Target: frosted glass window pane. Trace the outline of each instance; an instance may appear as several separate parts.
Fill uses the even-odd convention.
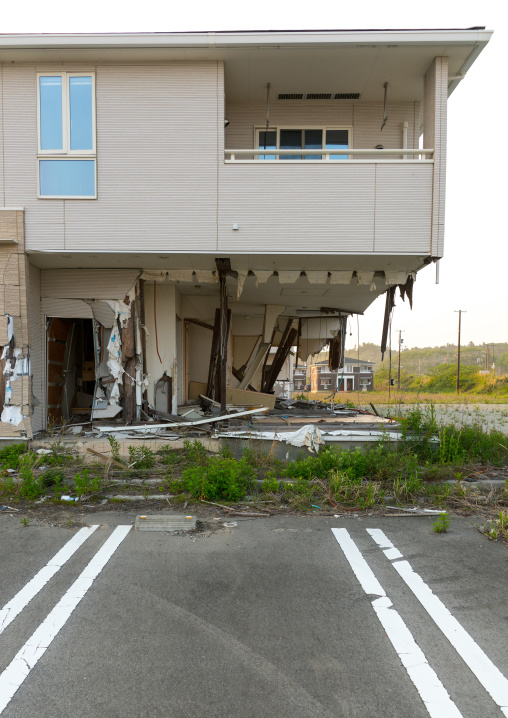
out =
[[[40,77],[40,128],[41,150],[63,150],[62,129],[62,79],[59,75],[54,77]]]
[[[326,150],[335,149],[348,149],[348,130],[326,130]],[[347,154],[336,154],[330,155],[330,159],[347,159]]]
[[[95,160],[39,160],[40,195],[47,196],[88,197],[95,197]]]
[[[92,80],[91,76],[84,76],[82,77],[69,77],[70,126],[70,150],[93,150],[92,99]]]
[[[276,149],[276,145],[277,135],[276,131],[270,130],[266,131],[259,131],[259,149]],[[260,155],[259,158],[261,160],[276,160],[276,155],[268,155]]]

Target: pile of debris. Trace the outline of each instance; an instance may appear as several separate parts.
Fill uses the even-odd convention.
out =
[[[284,458],[294,458],[302,448],[314,453],[327,444],[341,445],[345,448],[362,447],[380,440],[389,433],[394,443],[401,438],[396,425],[390,420],[361,409],[356,409],[346,405],[299,399],[273,398],[271,409],[266,406],[266,402],[261,405],[245,405],[227,404],[225,413],[218,402],[200,394],[197,398],[178,408],[177,415],[149,409],[145,421],[126,423],[116,418],[109,422],[103,419],[79,424],[68,424],[62,427],[60,435],[75,435],[81,439],[91,440],[103,437],[112,437],[116,440],[156,440],[182,442],[186,439],[219,440],[219,446],[225,445],[239,455],[247,442],[252,442],[262,451],[273,451],[276,444],[279,448],[274,452]]]
[[[344,404],[334,404],[333,402],[327,403],[323,401],[315,400],[291,399],[283,399],[277,398],[275,402],[275,407],[274,411],[283,411],[290,410],[299,411],[307,413],[315,413],[324,412],[331,414],[345,416],[357,416],[363,410],[354,409]]]

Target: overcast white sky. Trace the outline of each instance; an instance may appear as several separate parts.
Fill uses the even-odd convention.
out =
[[[110,0],[90,0],[84,5],[62,0],[27,0],[22,3],[4,3],[1,14],[0,33],[182,31],[304,29],[466,28],[473,26],[484,26],[495,31],[494,37],[449,100],[449,133],[445,249],[445,257],[441,262],[439,285],[435,285],[435,265],[420,272],[416,281],[413,313],[399,301],[395,311],[393,329],[403,329],[406,346],[433,346],[457,341],[457,309],[467,310],[462,323],[462,343],[508,341],[508,233],[506,223],[508,196],[506,177],[507,146],[498,126],[506,116],[506,78],[504,74],[508,46],[507,3],[503,0],[450,2],[435,0],[417,3],[364,0],[360,3],[339,3],[335,0],[324,0],[315,6],[316,13],[310,14],[310,5],[278,0],[253,4],[242,2],[161,2],[157,0],[114,2]],[[380,342],[384,301],[381,297],[360,320],[360,341]],[[350,342],[356,343],[356,329]]]

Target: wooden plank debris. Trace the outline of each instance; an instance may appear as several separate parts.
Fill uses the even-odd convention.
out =
[[[137,426],[124,426],[116,427],[112,426],[100,427],[100,431],[105,433],[129,431],[134,432],[153,432],[154,429],[172,429],[176,427],[190,427],[208,423],[218,422],[242,417],[267,411],[266,407],[262,406],[254,409],[212,417],[208,417],[201,420],[190,422],[178,422],[171,424],[155,424],[149,423]]]
[[[87,452],[97,457],[105,463],[112,464],[124,470],[128,469],[128,466],[118,461],[111,457],[109,457],[91,448],[87,448]]]

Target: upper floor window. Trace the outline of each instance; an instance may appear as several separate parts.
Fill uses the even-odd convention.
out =
[[[38,75],[38,129],[39,141],[38,154],[39,176],[38,197],[96,198],[95,95],[95,76],[91,73],[79,73],[62,72]]]
[[[310,150],[327,150],[326,154],[294,154],[277,156],[268,152],[259,156],[259,160],[300,160],[347,159],[348,154],[329,152],[333,150],[344,150],[350,148],[350,141],[351,129],[336,127],[314,127],[310,128],[279,127],[275,128],[256,128],[256,137],[257,149],[270,150],[297,150],[301,149]]]

